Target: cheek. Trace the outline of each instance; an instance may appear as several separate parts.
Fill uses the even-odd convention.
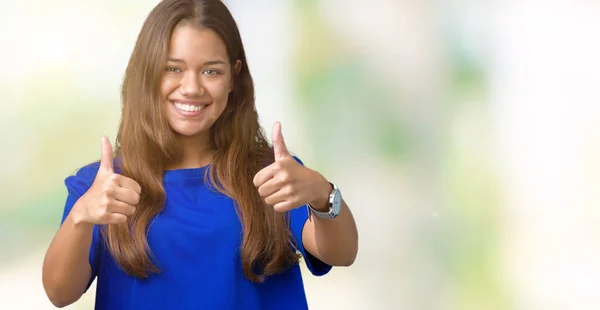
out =
[[[229,92],[229,84],[224,81],[215,81],[212,83],[206,83],[205,88],[209,93],[215,103],[225,106],[226,105]]]
[[[175,90],[176,90],[179,84],[177,80],[173,78],[166,77],[161,80],[160,88],[160,92],[161,98],[165,99],[168,96]]]

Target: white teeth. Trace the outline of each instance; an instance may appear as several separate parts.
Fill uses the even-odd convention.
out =
[[[201,110],[205,106],[197,106],[184,104],[177,102],[175,102],[174,105],[175,105],[177,109],[184,111],[191,112],[197,112]]]

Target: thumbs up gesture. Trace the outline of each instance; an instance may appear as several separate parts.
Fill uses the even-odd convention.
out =
[[[99,169],[93,183],[89,189],[77,202],[73,207],[73,211],[77,214],[76,218],[80,222],[96,224],[113,224],[126,223],[127,217],[134,214],[140,199],[141,189],[140,185],[135,181],[127,177],[115,173],[113,165],[113,154],[110,142],[107,137],[102,137],[102,154]]]
[[[273,206],[276,211],[281,212],[285,212],[316,201],[322,201],[326,200],[331,190],[328,182],[321,174],[302,165],[290,154],[286,146],[281,130],[281,124],[277,122],[273,125],[272,136],[272,140],[275,162],[259,171],[255,176],[253,182],[257,188],[260,195],[264,199],[266,203]]]

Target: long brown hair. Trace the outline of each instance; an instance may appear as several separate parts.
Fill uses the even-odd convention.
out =
[[[153,261],[147,239],[147,230],[151,221],[164,207],[166,197],[162,181],[164,171],[168,164],[179,162],[182,157],[182,148],[168,124],[161,102],[159,87],[167,59],[171,35],[176,26],[183,23],[214,31],[225,43],[232,70],[234,87],[224,111],[211,129],[211,150],[212,162],[207,177],[215,188],[233,199],[243,227],[243,239],[241,247],[241,255],[244,274],[250,281],[261,282],[266,276],[282,272],[298,260],[286,215],[278,213],[263,202],[252,182],[254,176],[260,169],[273,162],[273,151],[259,123],[254,101],[254,89],[239,31],[233,18],[223,3],[218,0],[163,0],[153,9],[143,25],[127,67],[122,88],[122,117],[116,141],[116,154],[119,158],[118,164],[122,174],[136,180],[142,187],[141,198],[135,215],[129,218],[127,224],[103,226],[104,239],[113,257],[123,270],[131,276],[143,278],[160,271]],[[239,72],[234,72],[233,66],[238,59],[242,62]]]

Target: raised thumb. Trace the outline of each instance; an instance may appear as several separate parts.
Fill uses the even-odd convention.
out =
[[[102,168],[108,171],[113,172],[114,172],[113,161],[113,152],[111,144],[109,140],[106,136],[103,136],[101,140],[102,145],[101,152],[100,168]]]
[[[284,140],[281,129],[281,123],[278,121],[274,123],[272,131],[272,141],[275,159],[276,161],[282,158],[290,155]]]

